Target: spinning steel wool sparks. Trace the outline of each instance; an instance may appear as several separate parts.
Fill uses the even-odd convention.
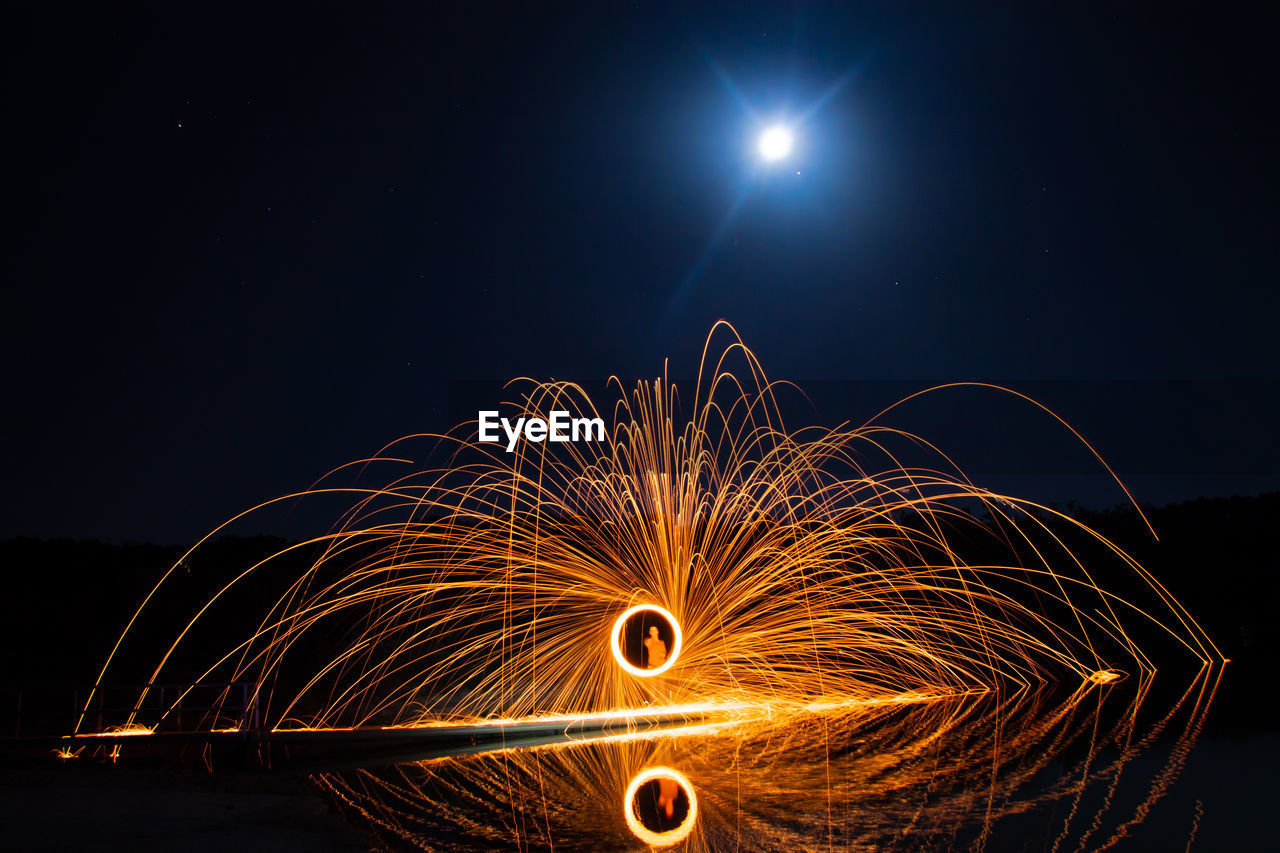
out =
[[[188,613],[147,673],[149,685],[181,673],[193,684],[251,682],[249,701],[210,712],[205,727],[311,728],[438,725],[445,722],[600,714],[627,709],[697,705],[736,719],[807,713],[892,699],[924,700],[1059,681],[1100,684],[1155,669],[1138,638],[1148,633],[1171,638],[1203,663],[1222,657],[1188,612],[1144,568],[1106,538],[1050,507],[990,492],[969,481],[936,446],[874,420],[858,427],[792,429],[784,423],[776,395],[791,387],[771,381],[731,327],[721,323],[709,335],[690,405],[666,377],[618,391],[610,414],[572,383],[522,381],[516,406],[523,415],[556,410],[613,424],[604,442],[519,443],[514,450],[475,441],[474,422],[433,440],[450,458],[375,488],[320,485],[301,496],[353,495],[356,503],[331,532],[283,550],[228,576],[208,599],[176,604],[172,568],[138,608],[103,668],[100,685],[124,656],[146,651],[134,637],[159,613]],[[667,620],[643,658],[628,658],[627,619],[644,610]],[[170,694],[158,712],[145,687],[126,724],[157,727],[183,698]],[[218,628],[223,614],[248,608],[264,615],[256,627],[231,637]],[[405,465],[406,438],[361,464]],[[927,451],[936,463],[922,467],[899,462],[898,443]],[[960,543],[978,541],[1003,558],[972,560]],[[241,591],[269,582],[279,597],[246,602]],[[1080,556],[1079,542],[1110,557],[1105,566]]]

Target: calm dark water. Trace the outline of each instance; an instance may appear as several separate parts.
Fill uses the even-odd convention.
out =
[[[709,731],[569,744],[330,773],[317,777],[349,819],[370,827],[384,844],[396,850],[642,850],[654,845],[687,850],[969,850],[1010,851],[1274,849],[1271,817],[1280,739],[1273,731],[1207,725],[1226,691],[1220,669],[1196,676],[1088,687],[1073,693],[1046,691],[867,707],[743,723]]]

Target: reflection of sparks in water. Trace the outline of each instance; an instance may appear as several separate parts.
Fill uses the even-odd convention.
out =
[[[987,690],[1025,690],[1048,681],[1094,684],[1155,671],[1135,628],[1171,640],[1205,663],[1222,657],[1190,615],[1151,574],[1106,538],[1051,508],[994,494],[974,485],[933,445],[873,420],[858,428],[790,430],[760,365],[727,325],[718,324],[708,341],[689,406],[664,377],[626,392],[618,383],[606,442],[519,444],[516,452],[473,442],[474,423],[436,440],[451,457],[378,488],[315,487],[306,496],[342,495],[357,501],[332,533],[286,548],[222,580],[193,605],[167,580],[200,546],[183,556],[141,604],[104,666],[100,684],[136,635],[151,636],[168,614],[184,614],[145,683],[157,684],[172,673],[198,673],[187,692],[171,691],[158,709],[152,688],[140,691],[126,725],[160,729],[195,687],[251,682],[247,703],[226,691],[202,723],[204,730],[410,726],[501,718],[553,717],[702,703],[786,713],[838,708],[891,697],[938,698]],[[679,632],[664,669],[640,673],[616,665],[609,633],[619,613],[639,604],[663,608]],[[564,410],[573,417],[598,415],[597,405],[578,385],[528,382],[516,404],[526,416]],[[227,631],[219,620],[245,612],[265,614],[254,629]],[[899,460],[905,447],[930,453],[930,467],[912,467]],[[404,463],[397,448],[361,465]],[[711,346],[722,329],[732,338],[718,354]]]
[[[691,817],[680,826],[686,849],[799,850],[834,847],[850,850],[1020,848],[1030,830],[1046,840],[1045,849],[1105,849],[1131,833],[1149,815],[1176,778],[1203,724],[1222,668],[1205,667],[1180,696],[1155,699],[1149,677],[1130,688],[1087,683],[1065,698],[1044,690],[962,696],[744,723],[726,733],[653,736],[500,752],[407,764],[388,769],[325,773],[315,778],[344,811],[367,822],[391,849],[634,849],[634,839],[656,845],[629,807],[619,816],[617,803],[630,803],[644,776],[672,770],[688,792]],[[1151,772],[1124,772],[1140,756]]]
[[[689,780],[679,771],[663,766],[645,768],[632,779],[622,799],[622,808],[627,826],[636,837],[655,848],[676,844],[688,837],[696,823],[697,815],[697,801],[696,792]],[[650,781],[656,781],[663,787],[658,802],[665,810],[665,817],[671,818],[674,812],[673,805],[678,793],[682,791],[687,800],[687,812],[681,821],[673,828],[657,831],[646,825],[638,812],[639,806],[637,800],[643,786]]]

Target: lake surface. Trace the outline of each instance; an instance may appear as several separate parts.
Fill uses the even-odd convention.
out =
[[[399,850],[642,850],[649,846],[693,850],[919,850],[1064,851],[1111,849],[1207,850],[1267,848],[1280,738],[1273,733],[1205,732],[1222,684],[1221,668],[1180,680],[1169,677],[1082,687],[1074,693],[1046,690],[872,704],[692,729],[325,773],[315,778],[351,821],[369,827],[387,847]]]

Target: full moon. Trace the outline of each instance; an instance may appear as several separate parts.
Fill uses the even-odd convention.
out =
[[[793,143],[793,137],[791,132],[788,128],[778,125],[766,129],[759,138],[758,149],[760,156],[767,161],[776,161],[785,157],[791,150]]]

